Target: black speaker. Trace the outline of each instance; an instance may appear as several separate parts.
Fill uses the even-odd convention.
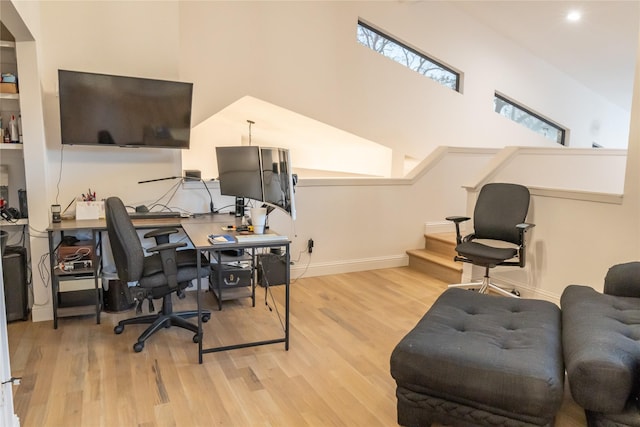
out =
[[[243,217],[245,213],[245,201],[243,197],[236,197],[235,200],[235,216],[238,217]]]
[[[26,191],[27,190],[21,189],[18,190],[19,208],[21,218],[28,218],[27,196]]]
[[[2,258],[4,289],[7,321],[23,320],[27,320],[29,311],[28,304],[27,260],[26,251],[25,247],[15,246],[7,246],[4,251]]]

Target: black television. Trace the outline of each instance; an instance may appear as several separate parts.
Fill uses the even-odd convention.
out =
[[[171,148],[182,149],[189,148],[193,84],[191,83],[64,70],[58,70],[61,140],[62,144],[100,146]]]

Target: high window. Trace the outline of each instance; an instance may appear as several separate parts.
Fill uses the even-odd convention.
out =
[[[522,106],[496,92],[494,96],[494,111],[501,115],[510,119],[515,122],[520,124],[542,135],[546,138],[554,141],[561,145],[565,145],[565,139],[566,129],[539,115],[534,113]]]
[[[406,67],[419,73],[455,91],[459,91],[460,83],[460,74],[457,72],[422,53],[417,50],[406,45],[359,20],[358,22],[357,37],[358,42]]]

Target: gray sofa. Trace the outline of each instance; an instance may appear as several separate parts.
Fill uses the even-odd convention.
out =
[[[459,427],[510,427],[553,426],[556,412],[562,403],[565,366],[572,397],[585,411],[589,427],[640,427],[640,261],[612,266],[605,277],[604,294],[586,286],[570,285],[565,289],[561,298],[561,310],[550,302],[526,299],[501,298],[458,289],[449,289],[442,294],[415,327],[396,346],[391,356],[391,374],[396,381],[398,421],[399,425],[415,427],[428,426],[436,422]]]
[[[602,427],[625,426],[640,427],[640,261],[612,266],[605,277],[604,294],[586,286],[572,285],[565,289],[561,298],[562,320],[562,339],[564,358],[570,390],[574,399],[585,411],[589,427]]]

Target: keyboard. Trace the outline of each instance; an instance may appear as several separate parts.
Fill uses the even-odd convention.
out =
[[[180,218],[181,216],[180,212],[164,211],[159,211],[155,212],[130,212],[128,216],[132,219],[152,219],[173,218]]]
[[[246,243],[274,242],[285,242],[288,240],[287,236],[277,235],[279,234],[266,233],[268,234],[237,234],[236,238],[239,244]]]

